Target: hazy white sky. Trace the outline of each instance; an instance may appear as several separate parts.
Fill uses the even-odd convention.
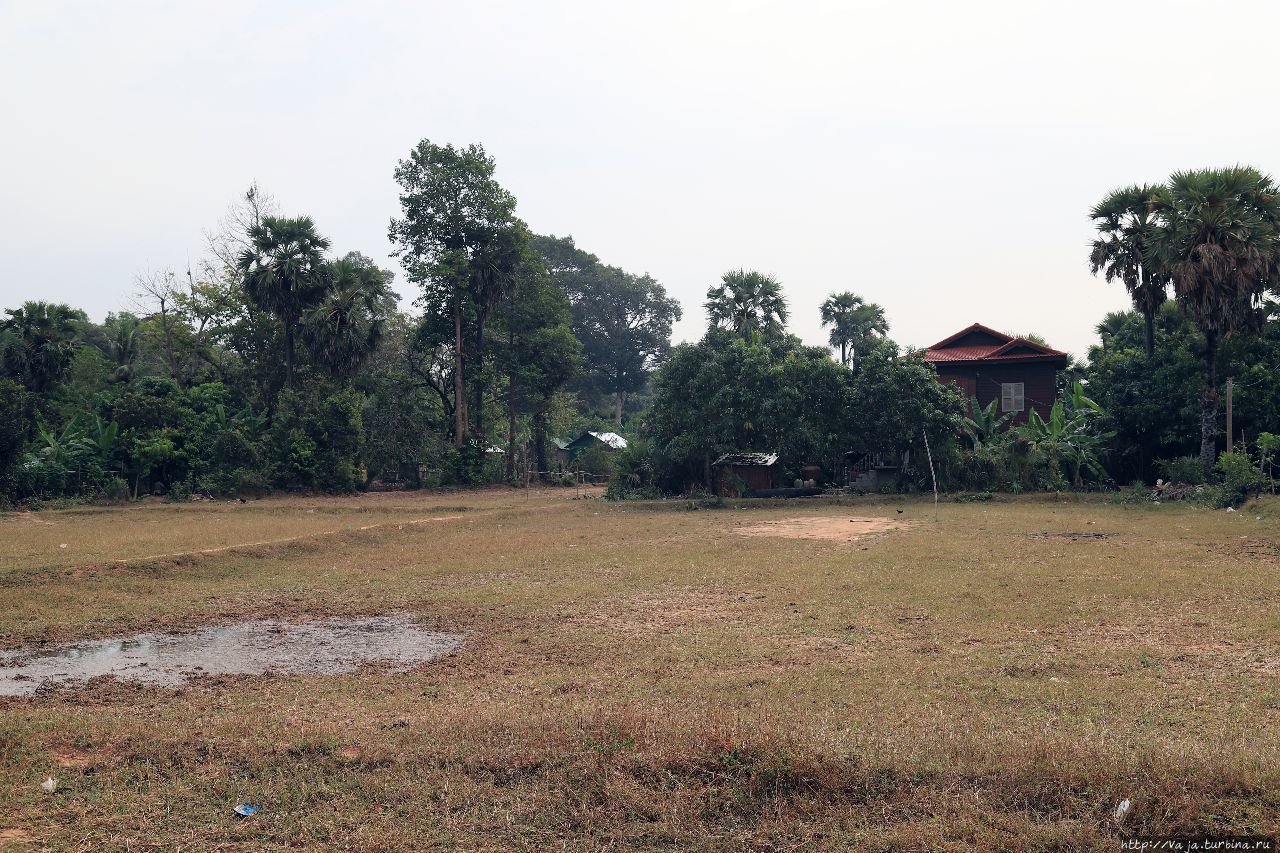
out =
[[[1103,312],[1126,305],[1123,289],[1088,275],[1089,207],[1116,184],[1161,180],[1173,169],[1244,162],[1275,171],[1280,122],[1273,50],[1280,5],[1273,2],[731,2],[288,3],[162,2],[70,3],[0,0],[0,308],[33,298],[75,303],[96,318],[129,306],[133,275],[146,268],[182,267],[202,251],[202,232],[253,179],[275,195],[286,213],[312,215],[340,253],[353,249],[385,259],[387,221],[399,211],[392,168],[418,140],[485,144],[533,230],[571,235],[605,261],[658,278],[686,307],[676,338],[701,336],[705,290],[727,269],[745,265],[781,279],[793,309],[792,329],[813,344],[824,341],[816,307],[829,292],[850,289],[885,306],[895,340],[925,346],[976,320],[1011,332],[1037,332],[1057,346],[1082,355]]]

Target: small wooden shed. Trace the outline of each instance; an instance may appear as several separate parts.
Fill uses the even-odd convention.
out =
[[[743,452],[723,455],[714,462],[716,493],[722,496],[748,496],[756,492],[772,489],[776,486],[778,454],[774,453]]]

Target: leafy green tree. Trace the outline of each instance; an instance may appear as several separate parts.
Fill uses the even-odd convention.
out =
[[[19,383],[9,379],[0,379],[0,496],[13,495],[17,492],[18,467],[29,435],[34,427],[34,406],[31,394]]]
[[[496,315],[495,337],[503,342],[498,364],[507,381],[507,434],[506,475],[510,480],[516,476],[517,436],[522,415],[527,414],[531,420],[532,443],[538,472],[547,471],[546,447],[548,423],[556,395],[580,368],[582,348],[571,327],[572,318],[568,295],[548,274],[541,254],[531,247],[526,252],[523,265],[514,285],[508,289],[505,308]]]
[[[439,436],[449,416],[446,406],[449,402],[448,383],[427,368],[415,346],[416,326],[410,317],[396,310],[388,317],[380,343],[355,377],[355,387],[366,396],[362,418],[366,432],[364,455],[370,474],[396,473],[401,462],[421,462],[440,455]]]
[[[744,338],[759,333],[769,336],[782,335],[788,318],[788,307],[779,282],[771,276],[755,271],[747,271],[741,268],[724,273],[721,283],[708,289],[705,306],[712,326],[727,328]]]
[[[1173,303],[1167,303],[1157,311],[1153,328],[1154,354],[1149,358],[1145,351],[1145,318],[1136,311],[1117,312],[1110,316],[1105,343],[1090,347],[1085,373],[1090,395],[1106,412],[1107,429],[1116,433],[1109,447],[1105,466],[1120,483],[1136,478],[1151,482],[1157,461],[1181,457],[1197,450],[1195,439],[1199,431],[1197,391],[1202,346],[1200,336],[1193,324]]]
[[[329,247],[329,241],[317,233],[313,222],[309,217],[289,218],[266,216],[248,230],[250,246],[241,253],[239,263],[245,293],[255,306],[273,315],[279,323],[284,337],[286,387],[293,388],[295,376],[295,336],[303,316],[322,299],[328,282],[328,268],[323,255]]]
[[[332,264],[327,277],[328,285],[319,302],[309,309],[303,319],[303,338],[314,360],[340,381],[348,382],[379,345],[388,318],[394,310],[397,298],[390,286],[393,274],[378,268],[371,260],[355,251]]]
[[[514,216],[515,200],[494,178],[495,163],[479,144],[459,149],[422,140],[397,167],[394,175],[401,188],[400,200],[403,216],[390,222],[389,236],[410,280],[423,287],[422,305],[428,314],[451,316],[453,324],[454,440],[459,450],[466,444],[468,423],[464,351],[464,325],[473,328],[472,342],[482,346],[484,320],[510,284],[510,277],[520,262],[523,227]]]
[[[1263,300],[1266,293],[1280,282],[1280,191],[1270,177],[1248,167],[1236,167],[1178,172],[1151,198],[1157,228],[1154,243],[1159,268],[1170,277],[1178,304],[1186,311],[1204,338],[1202,385],[1200,395],[1200,461],[1207,474],[1212,469],[1216,454],[1218,398],[1216,357],[1220,341],[1237,333],[1256,330],[1264,319]]]
[[[613,397],[615,425],[621,426],[626,397],[644,388],[653,369],[661,363],[669,352],[672,324],[682,316],[678,301],[669,297],[662,285],[647,275],[637,275],[601,263],[596,256],[576,248],[571,237],[535,236],[533,245],[543,257],[551,279],[568,294],[571,307],[574,333],[582,343],[584,373],[597,388]]]
[[[1090,214],[1100,235],[1092,244],[1090,258],[1091,272],[1095,275],[1102,273],[1108,282],[1119,279],[1128,291],[1135,307],[1144,316],[1146,353],[1150,357],[1154,353],[1153,328],[1155,313],[1168,297],[1169,275],[1160,263],[1156,246],[1159,226],[1151,201],[1161,189],[1150,185],[1135,186],[1116,189],[1094,207]]]
[[[8,318],[0,322],[0,363],[6,376],[15,380],[37,395],[46,393],[60,380],[74,358],[81,330],[88,321],[84,312],[66,305],[28,300],[19,308],[6,310]]]
[[[856,361],[859,354],[869,347],[874,336],[885,336],[889,329],[883,308],[877,304],[865,302],[861,297],[847,291],[831,295],[820,307],[822,325],[831,327],[829,342],[831,346],[840,350],[840,364],[847,365]]]

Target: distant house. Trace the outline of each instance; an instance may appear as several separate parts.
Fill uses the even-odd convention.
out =
[[[588,431],[563,447],[567,460],[571,460],[583,451],[592,446],[601,446],[611,450],[618,450],[627,448],[627,441],[621,436],[612,432],[600,432]]]
[[[1065,353],[1020,337],[1011,336],[976,323],[927,348],[924,358],[936,368],[940,380],[956,385],[967,398],[976,397],[979,405],[984,408],[993,401],[998,401],[998,413],[1015,413],[1014,423],[1025,422],[1031,409],[1047,420],[1056,395],[1056,373],[1067,366],[1067,357]]]
[[[774,453],[747,453],[726,454],[717,459],[712,466],[715,471],[716,495],[735,497],[772,489],[776,486],[778,454]]]

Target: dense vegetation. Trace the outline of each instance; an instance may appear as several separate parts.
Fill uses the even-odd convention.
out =
[[[274,200],[253,186],[210,233],[205,257],[180,276],[166,270],[138,276],[135,310],[108,315],[100,325],[72,306],[33,301],[8,309],[0,327],[0,490],[5,500],[254,494],[276,489],[350,491],[425,471],[429,482],[521,481],[556,468],[551,442],[593,429],[621,431],[631,440],[626,452],[590,449],[575,465],[613,477],[614,495],[678,493],[709,489],[714,459],[734,450],[777,452],[786,482],[819,465],[827,482],[846,483],[850,467],[873,457],[896,460],[895,488],[983,491],[1103,488],[1159,478],[1205,488],[1194,494],[1227,503],[1271,483],[1280,427],[1280,325],[1274,313],[1280,263],[1280,202],[1270,179],[1247,167],[1175,174],[1166,185],[1133,187],[1112,193],[1091,212],[1100,232],[1088,259],[1094,271],[1127,287],[1136,308],[1104,317],[1086,362],[1069,366],[1048,419],[1033,412],[1023,426],[941,384],[920,354],[894,344],[883,309],[849,291],[833,294],[820,307],[831,348],[807,346],[786,330],[790,311],[781,281],[757,271],[733,268],[707,291],[708,330],[700,341],[671,347],[671,330],[682,309],[653,278],[609,266],[567,237],[534,234],[516,215],[516,200],[494,178],[494,161],[479,147],[440,146],[424,140],[395,169],[402,209],[388,230],[405,275],[420,292],[410,311],[399,309],[390,272],[354,250],[338,254],[311,218],[281,215]],[[1222,376],[1234,379],[1233,436],[1221,460]]]

